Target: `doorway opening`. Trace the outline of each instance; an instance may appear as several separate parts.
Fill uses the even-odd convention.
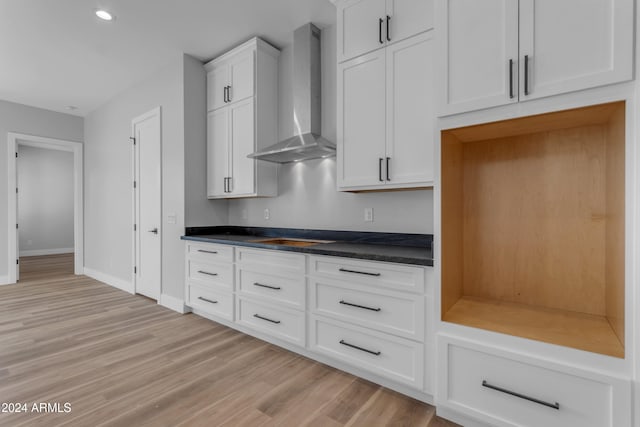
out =
[[[83,274],[83,236],[82,143],[17,133],[9,133],[7,138],[8,170],[8,253],[8,284],[17,283],[20,279],[21,257],[32,257],[27,264],[31,266],[41,264],[49,268],[70,268],[73,262],[72,274]],[[64,203],[60,198],[68,197],[72,199],[72,207],[67,214],[72,214],[73,222],[60,223],[34,218],[38,216],[37,207],[34,215],[20,216],[20,200],[30,212],[34,212],[34,206],[26,206],[38,202],[48,200],[47,206],[40,215],[54,214]],[[72,171],[58,183],[72,188],[71,193],[64,195],[54,186],[46,188],[50,181],[35,180],[33,176],[21,174],[19,167],[19,157],[21,150],[24,157],[30,158],[31,167],[39,168],[38,174],[52,177],[64,174],[64,168],[71,167]],[[32,238],[20,239],[20,230],[28,223],[33,234]],[[21,200],[20,188],[22,183],[31,189],[29,198]],[[38,242],[38,248],[30,247],[34,240],[33,235],[48,242]],[[40,156],[46,151],[50,156],[45,163]],[[45,274],[47,269],[41,270],[36,268],[37,274]],[[68,229],[64,237],[63,227]],[[30,275],[34,268],[28,267]],[[20,224],[20,219],[27,223]],[[72,229],[73,237],[69,238]],[[37,230],[31,228],[43,228]]]

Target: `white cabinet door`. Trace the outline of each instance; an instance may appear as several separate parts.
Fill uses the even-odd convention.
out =
[[[231,59],[229,65],[229,87],[230,85],[227,96],[229,102],[231,103],[240,101],[254,95],[254,59],[255,51],[251,50],[240,54],[238,56]]]
[[[383,166],[385,155],[386,102],[385,87],[385,50],[378,50],[340,65],[338,71],[341,75],[338,79],[338,97],[341,101],[338,107],[338,188],[377,185],[384,185]]]
[[[386,42],[385,30],[386,22],[386,0],[348,0],[338,5],[338,40],[340,41],[338,47],[338,61],[341,62],[358,56],[384,46]]]
[[[208,179],[207,184],[208,197],[225,197],[225,178],[229,176],[228,166],[229,162],[228,144],[229,138],[229,129],[228,108],[222,108],[208,113],[207,122],[207,171]]]
[[[388,42],[397,42],[430,29],[433,28],[433,20],[434,0],[387,0],[387,14],[389,17],[388,22],[385,22],[385,29],[384,33]]]
[[[517,76],[518,50],[518,0],[436,0],[436,18],[439,34],[439,56],[438,62],[440,88],[439,101],[440,116],[505,104],[518,101]]]
[[[231,168],[229,189],[232,195],[250,195],[255,193],[254,178],[255,180],[255,160],[246,157],[255,151],[254,116],[254,99],[251,98],[244,101],[233,104],[229,106],[229,124],[231,132],[230,138],[231,156]]]
[[[434,100],[433,75],[434,41],[433,30],[429,32],[393,45],[387,48],[387,137],[386,150],[390,168],[384,173],[388,184],[432,183],[434,176],[433,161],[435,104]]]
[[[207,106],[208,112],[226,105],[225,98],[225,88],[228,84],[228,73],[229,67],[225,64],[220,64],[207,73],[207,86],[208,90],[207,99]]]
[[[536,98],[624,81],[632,79],[633,61],[633,0],[520,0],[520,100]],[[525,61],[528,66],[525,74]]]

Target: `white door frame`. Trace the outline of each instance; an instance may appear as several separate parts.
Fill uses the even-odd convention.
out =
[[[135,125],[155,115],[159,117],[160,153],[161,164],[159,180],[160,186],[160,196],[161,212],[160,216],[161,220],[158,226],[160,242],[161,261],[162,259],[163,232],[162,227],[162,136],[162,120],[161,107],[159,106],[143,114],[132,119],[131,126],[132,153],[131,158],[131,171],[134,182],[139,182],[140,178],[140,172],[137,162],[139,159],[139,144],[135,144]],[[132,186],[132,228],[133,232],[132,237],[132,267],[132,276],[133,292],[137,294],[137,276],[136,267],[138,263],[139,253],[139,248],[137,243],[139,234],[141,232],[140,228],[135,226],[140,224],[138,204],[139,202],[139,193],[136,186]],[[159,266],[160,270],[160,289],[158,289],[158,303],[160,303],[160,297],[162,293],[162,261]]]
[[[17,161],[16,156],[18,145],[22,145],[31,147],[64,151],[73,153],[74,163],[73,179],[74,183],[74,274],[79,275],[84,274],[84,250],[83,245],[84,241],[83,210],[83,143],[25,134],[10,132],[7,135],[7,152],[8,174],[7,198],[8,214],[7,230],[8,242],[8,284],[16,283],[19,266],[16,261],[19,255],[17,251],[17,202],[15,197],[17,185]]]

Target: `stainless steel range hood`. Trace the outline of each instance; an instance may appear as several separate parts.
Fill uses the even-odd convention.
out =
[[[321,74],[320,51],[320,29],[310,23],[295,30],[293,44],[293,81],[294,103],[294,123],[296,135],[278,143],[251,154],[247,157],[277,163],[286,163],[335,156],[336,145],[321,136]]]

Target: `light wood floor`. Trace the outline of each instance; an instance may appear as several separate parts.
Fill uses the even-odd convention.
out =
[[[25,402],[30,410],[33,403],[71,403],[71,413],[0,413],[0,426],[275,426],[413,426],[450,427],[455,425],[435,416],[433,407],[284,350],[194,315],[180,315],[139,296],[133,296],[86,277],[72,275],[72,257],[23,259],[20,284],[0,287],[0,402]]]

